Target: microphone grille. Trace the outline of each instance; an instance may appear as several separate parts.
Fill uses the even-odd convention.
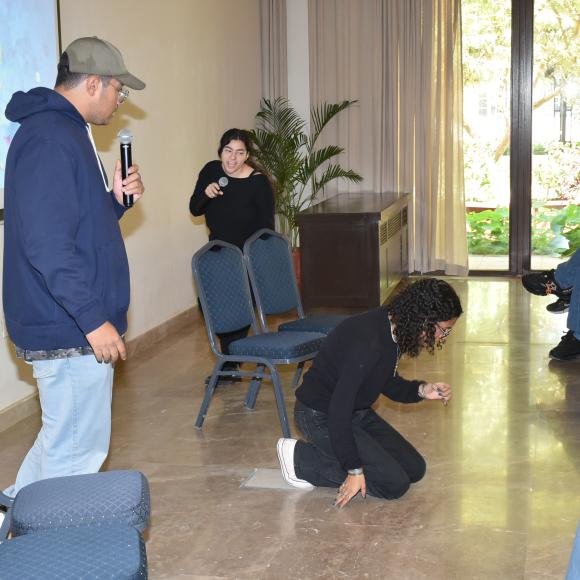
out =
[[[117,137],[122,144],[128,144],[132,142],[133,136],[132,132],[128,129],[127,128],[120,130],[119,133],[118,132]]]
[[[218,186],[219,184],[220,188],[223,188],[227,186],[229,182],[228,178],[224,176],[221,176],[218,181]]]

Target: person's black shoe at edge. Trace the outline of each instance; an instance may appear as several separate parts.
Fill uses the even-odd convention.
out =
[[[556,314],[560,314],[568,312],[570,303],[569,299],[562,298],[558,298],[558,300],[546,306],[546,310],[552,313]]]
[[[562,338],[559,344],[549,352],[550,358],[560,361],[569,361],[580,357],[580,340],[574,337],[574,330],[569,330]]]
[[[553,269],[537,273],[532,273],[522,276],[522,284],[527,291],[533,294],[542,296],[554,294],[559,298],[569,298],[571,294],[571,289],[567,289],[561,288],[555,279],[554,271]]]

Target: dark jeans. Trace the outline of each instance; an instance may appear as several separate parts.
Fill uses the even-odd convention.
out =
[[[235,341],[247,337],[250,327],[248,326],[238,330],[227,333],[223,333],[217,334],[220,342],[221,352],[224,354],[230,354],[229,347],[230,344]]]
[[[230,354],[229,349],[229,345],[236,340],[246,338],[249,332],[250,326],[248,326],[241,329],[227,333],[216,333],[218,338],[220,342],[220,349],[223,354]],[[204,315],[199,298],[197,300],[199,311],[204,318]],[[236,363],[231,363],[230,366],[232,365],[237,367]]]
[[[359,455],[363,464],[367,492],[373,496],[388,499],[395,499],[404,495],[412,483],[419,481],[425,475],[426,465],[420,453],[392,427],[370,408],[354,412],[352,419],[352,428]],[[296,443],[294,458],[296,475],[316,486],[339,487],[348,475],[340,464],[331,447],[328,426],[328,415],[312,409],[296,401],[294,413],[296,424],[306,440]]]
[[[555,277],[558,284],[564,288],[573,287],[572,292],[567,322],[568,329],[573,330],[576,338],[580,340],[580,250],[576,250],[569,260],[561,264],[556,268]]]

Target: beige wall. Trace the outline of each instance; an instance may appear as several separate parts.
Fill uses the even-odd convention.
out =
[[[24,362],[15,360],[14,350],[10,341],[6,335],[3,316],[0,316],[1,323],[0,352],[0,412],[6,409],[16,403],[26,398],[33,397],[36,391],[29,367]],[[3,225],[0,225],[0,256],[3,252]],[[2,263],[0,260],[0,286],[2,282]],[[0,414],[0,432],[3,428],[3,418]]]
[[[140,165],[147,196],[121,220],[131,269],[132,298],[128,338],[137,336],[192,306],[194,298],[190,269],[191,255],[208,240],[204,220],[189,218],[188,202],[197,174],[205,162],[216,157],[218,140],[224,130],[234,126],[251,127],[261,98],[259,0],[122,0],[60,0],[63,50],[76,36],[100,35],[119,47],[130,71],[148,83],[145,91],[132,91],[128,102],[121,107],[110,126],[95,128],[94,135],[109,177],[119,152],[115,134],[123,127],[129,127],[134,135],[133,160]],[[29,369],[19,370],[4,340],[0,347],[0,410],[33,392],[28,382]]]

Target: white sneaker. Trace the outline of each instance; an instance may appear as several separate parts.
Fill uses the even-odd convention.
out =
[[[297,477],[295,472],[294,463],[294,451],[297,440],[289,438],[280,438],[277,443],[277,452],[283,477],[288,484],[296,488],[307,489],[312,489],[315,487],[308,482]]]

